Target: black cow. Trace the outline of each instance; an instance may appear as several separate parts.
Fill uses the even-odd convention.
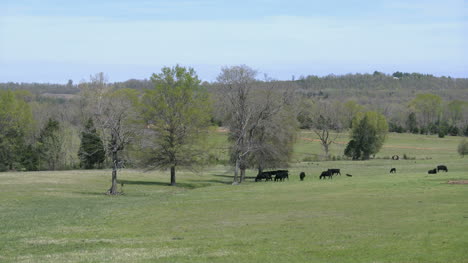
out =
[[[301,172],[299,176],[300,176],[300,180],[303,181],[305,177],[306,176],[304,172]]]
[[[331,174],[332,175],[339,174],[341,177],[340,169],[328,169],[328,170]]]
[[[437,169],[435,168],[433,169],[428,171],[428,174],[437,174]]]
[[[346,174],[346,176],[351,177],[353,176],[350,174]]]
[[[396,173],[396,168],[391,168],[390,171],[390,173]]]
[[[443,165],[438,165],[437,168],[438,173],[439,171],[443,171],[448,172],[448,170],[447,166]]]
[[[323,171],[320,176],[319,179],[323,179],[321,178],[325,179],[325,177],[329,177],[329,179],[332,179],[333,174],[332,174],[330,170],[326,171]]]
[[[275,176],[274,181],[283,181],[287,178],[289,181],[289,177],[288,170],[278,170],[276,171],[275,172]]]
[[[261,172],[263,173],[259,173],[255,179],[256,182],[261,181],[263,179],[265,179],[265,181],[269,181],[270,180],[271,182],[272,178],[272,172]]]

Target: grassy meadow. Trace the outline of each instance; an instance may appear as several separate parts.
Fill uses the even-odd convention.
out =
[[[438,138],[434,136],[391,134],[381,152],[370,161],[318,161],[322,151],[313,133],[303,132],[298,137],[290,170],[290,180],[285,182],[255,182],[251,180],[239,186],[232,186],[232,172],[228,166],[210,166],[198,173],[178,171],[178,187],[168,187],[169,172],[148,172],[126,169],[120,170],[119,179],[123,184],[124,195],[111,197],[103,194],[110,185],[110,170],[23,172],[0,173],[0,262],[458,262],[468,262],[468,184],[448,184],[448,180],[468,180],[468,159],[460,158],[455,151],[461,137]],[[318,180],[318,174],[328,168],[341,168],[343,175],[329,180]],[[215,132],[209,142],[220,149],[219,154],[224,155],[225,134]],[[426,172],[439,164],[447,164],[449,172],[430,175]],[[332,145],[331,154],[340,156],[345,144]],[[388,158],[396,154],[402,157],[405,153],[410,159],[394,161]],[[297,177],[302,170],[308,175],[302,183]],[[388,170],[393,167],[397,168],[397,174],[390,175]],[[337,141],[346,142],[348,138],[344,135]],[[248,176],[254,176],[256,171],[248,171]],[[347,178],[346,173],[354,175]]]

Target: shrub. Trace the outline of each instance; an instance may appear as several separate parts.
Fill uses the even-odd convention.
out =
[[[443,130],[439,130],[438,135],[439,138],[444,138],[445,136],[445,132]]]
[[[468,154],[468,141],[464,139],[465,140],[462,140],[458,146],[458,153],[463,157]]]

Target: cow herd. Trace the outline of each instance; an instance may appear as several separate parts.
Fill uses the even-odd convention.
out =
[[[275,171],[270,171],[260,172],[255,178],[256,182],[264,180],[267,181],[284,181],[285,179],[289,179],[289,170],[277,170]],[[340,169],[333,168],[322,172],[319,177],[319,179],[327,179],[325,178],[331,179],[335,175],[341,175]],[[428,171],[428,174],[437,174],[437,172],[443,171],[448,172],[447,166],[443,165],[438,165],[437,167]],[[301,181],[303,181],[306,175],[305,172],[301,172],[299,176]],[[389,173],[396,173],[396,168],[391,168]],[[353,177],[350,173],[345,175],[349,177]]]
[[[275,170],[277,171],[272,171],[262,172],[257,175],[255,179],[256,182],[260,181],[264,179],[266,180],[264,181],[283,181],[286,179],[290,180],[289,179],[289,174],[288,170]]]

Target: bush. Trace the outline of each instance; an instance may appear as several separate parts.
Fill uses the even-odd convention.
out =
[[[419,129],[416,127],[414,127],[411,131],[411,133],[416,134],[418,134],[419,133]]]
[[[463,133],[463,135],[468,137],[468,125],[467,125],[464,130]]]
[[[468,141],[464,139],[465,140],[462,140],[458,146],[458,153],[463,157],[468,154]]]
[[[428,130],[430,134],[438,134],[439,132],[439,126],[438,126],[435,124],[431,124],[428,126]]]
[[[8,170],[8,168],[5,164],[1,163],[0,164],[0,172],[4,172]]]
[[[445,136],[445,132],[443,130],[439,130],[438,135],[439,138],[444,138]]]

